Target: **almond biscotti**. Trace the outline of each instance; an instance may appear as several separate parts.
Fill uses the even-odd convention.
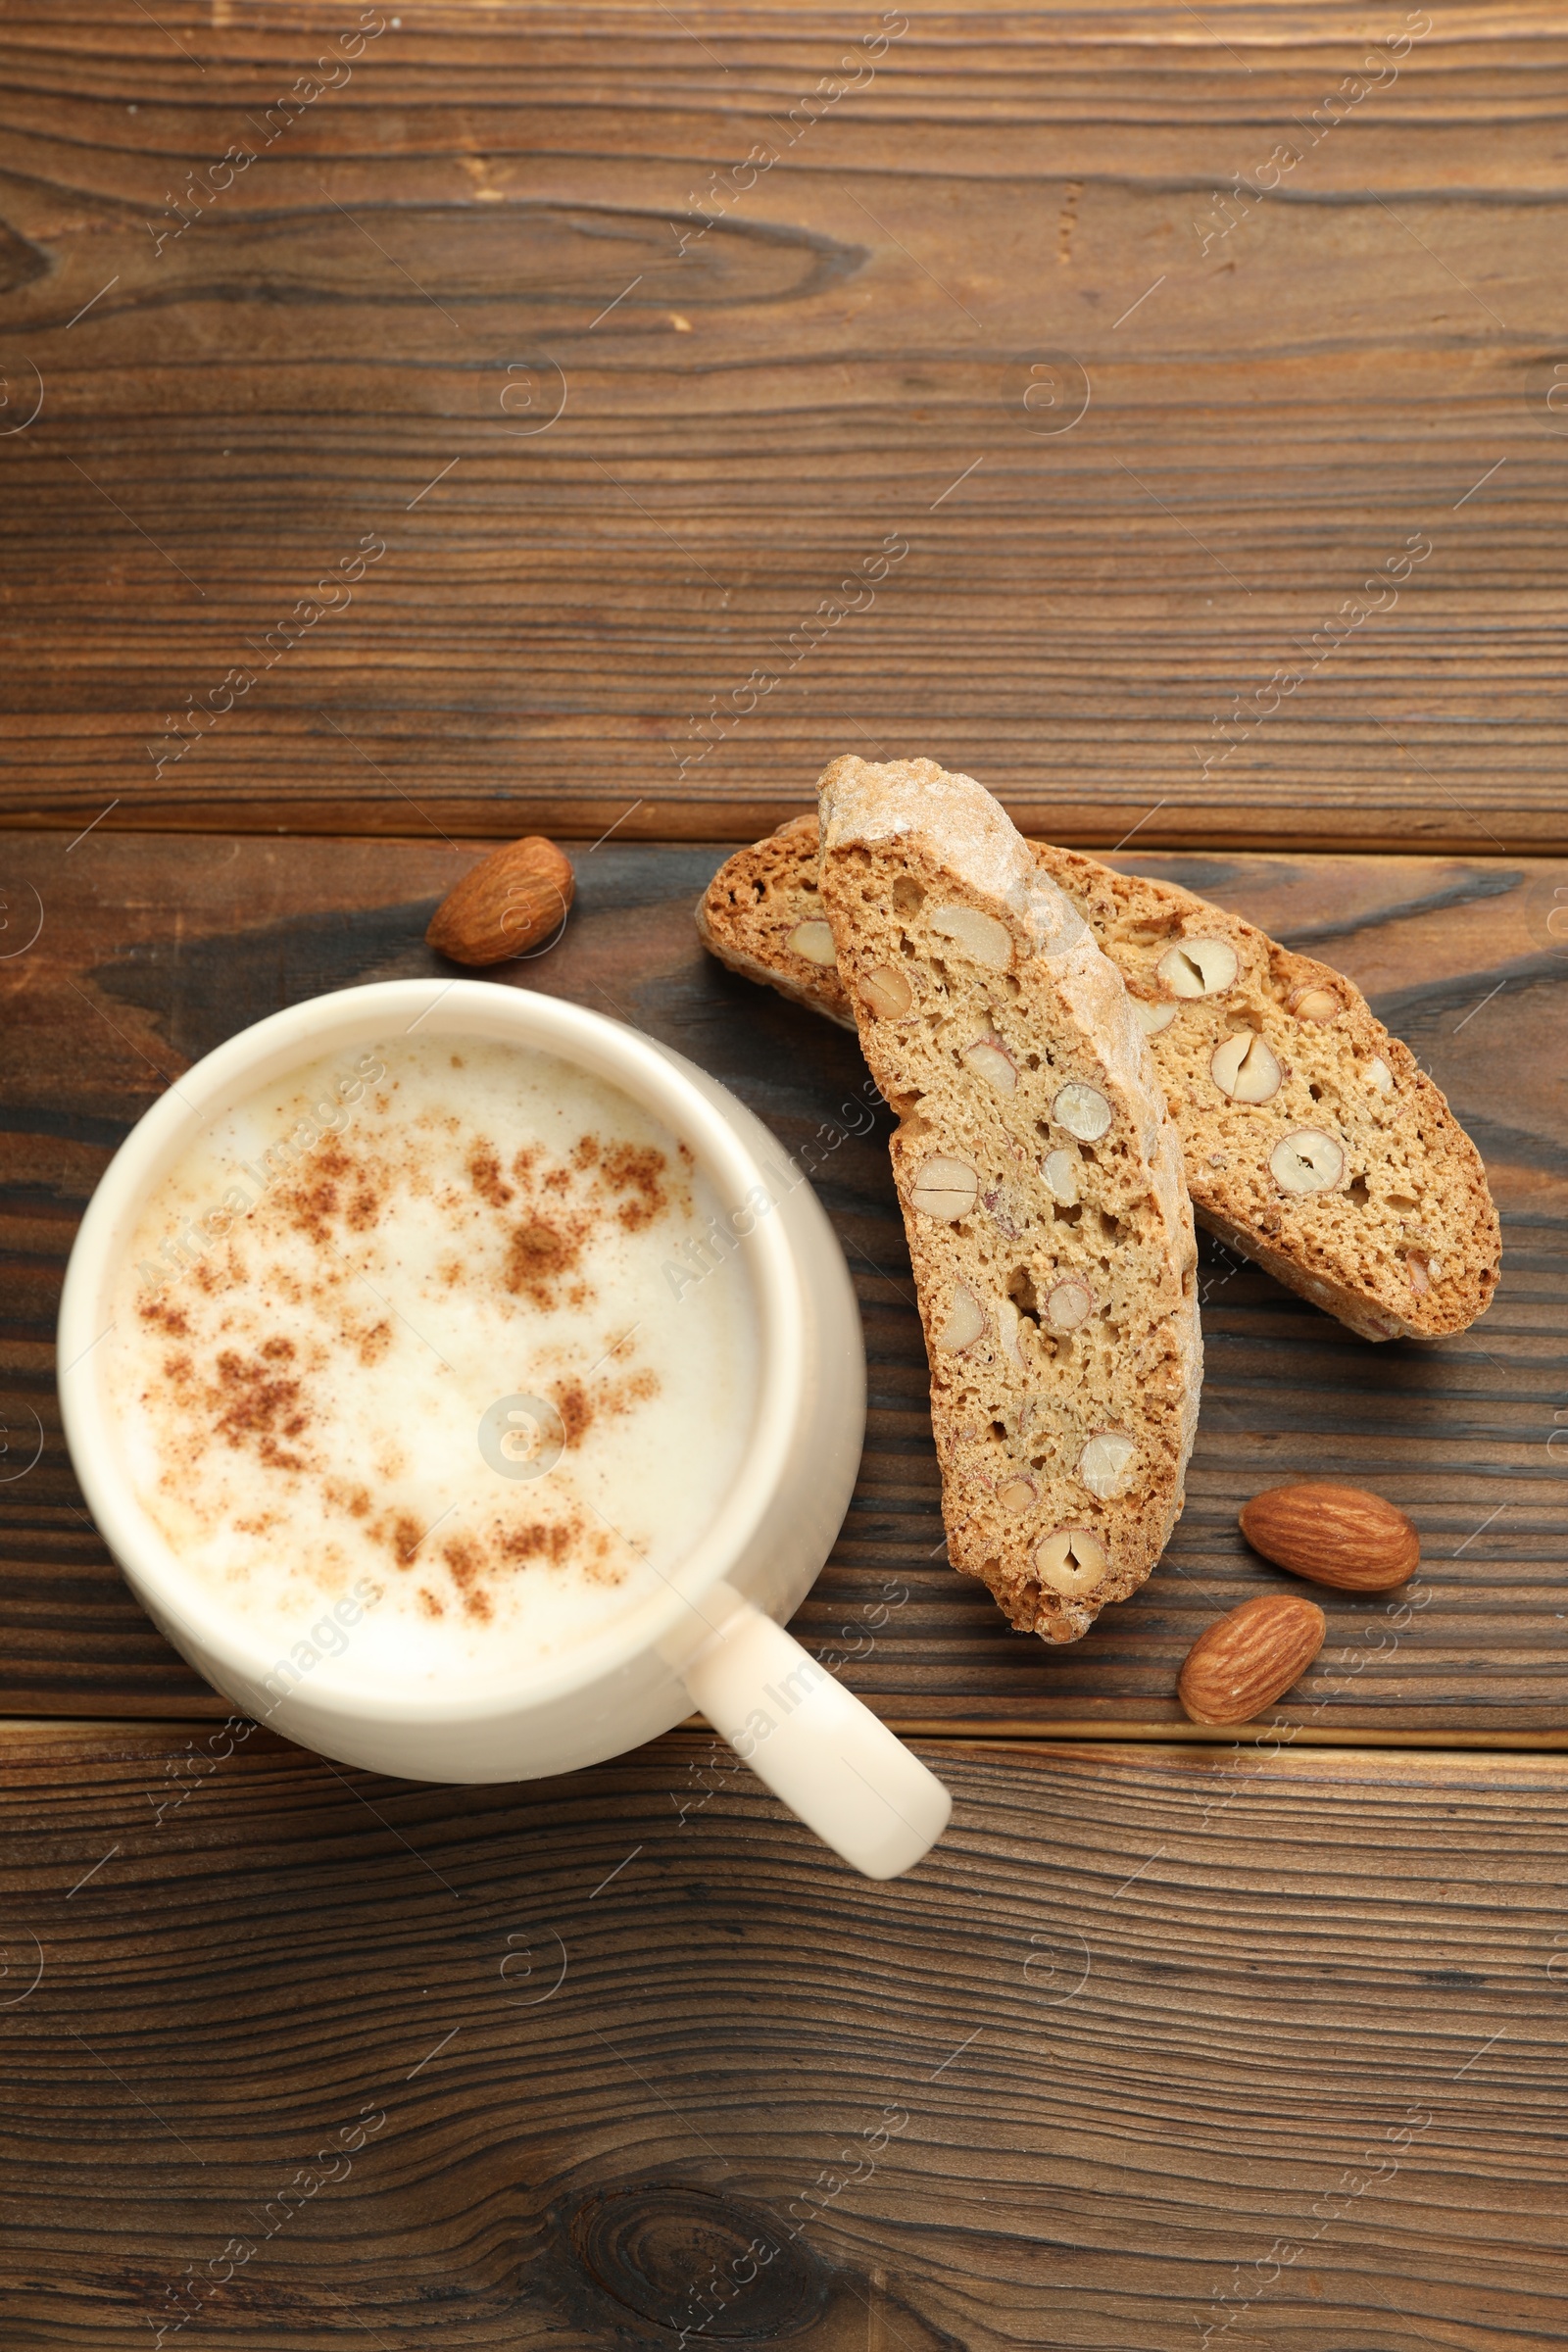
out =
[[[1282,948],[1254,926],[1169,883],[1120,875],[1085,855],[1034,844],[1038,864],[1077,906],[1129,988],[1181,1138],[1188,1184],[1199,1220],[1285,1284],[1371,1340],[1437,1337],[1466,1329],[1490,1304],[1497,1277],[1500,1236],[1480,1156],[1435,1086],[1376,1019],[1353,985],[1331,967]],[[834,963],[817,889],[817,818],[808,813],[722,866],[699,908],[699,932],[719,959],[849,1026],[855,1018]]]
[[[725,861],[696,907],[697,930],[708,951],[730,968],[853,1031],[858,1027],[846,989],[839,977],[832,933],[821,905],[818,882],[819,817],[813,809],[784,823],[773,834]]]
[[[1152,1572],[1180,1510],[1201,1382],[1194,1237],[1177,1141],[1125,990],[1077,910],[1045,875],[999,806],[980,785],[924,761],[876,765],[846,758],[822,776],[821,912],[872,1074],[900,1119],[890,1147],[925,1331],[950,1558],[987,1585],[1013,1625],[1057,1642],[1079,1638],[1105,1604],[1128,1596]]]

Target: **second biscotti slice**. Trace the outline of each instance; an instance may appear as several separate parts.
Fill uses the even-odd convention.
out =
[[[1013,1625],[1057,1642],[1078,1638],[1105,1603],[1124,1598],[1149,1577],[1180,1510],[1201,1379],[1193,1229],[1176,1138],[1123,986],[1074,906],[1038,869],[1029,848],[983,787],[924,760],[878,765],[845,758],[822,776],[820,900],[869,1066],[900,1121],[891,1149],[926,1338],[950,1558],[986,1584]]]
[[[1285,948],[1252,925],[1170,882],[1122,874],[1086,855],[1034,843],[1038,865],[1076,906],[1129,989],[1181,1140],[1197,1221],[1366,1339],[1436,1338],[1462,1331],[1489,1307],[1497,1282],[1501,1239],[1481,1157],[1437,1087],[1341,972]],[[697,911],[702,941],[721,961],[848,1026],[854,1018],[822,920],[817,874],[818,818],[807,813],[721,866]]]

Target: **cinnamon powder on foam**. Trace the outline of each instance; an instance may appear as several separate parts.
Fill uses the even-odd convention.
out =
[[[324,1136],[199,1261],[158,1292],[139,1295],[134,1312],[155,1352],[139,1400],[160,1435],[161,1488],[169,1498],[204,1495],[208,1535],[218,1535],[226,1461],[262,1474],[245,1480],[259,1505],[227,1516],[235,1535],[263,1540],[292,1526],[302,1500],[319,1517],[313,1583],[323,1592],[348,1583],[368,1542],[423,1622],[490,1627],[526,1578],[541,1571],[610,1592],[623,1584],[643,1545],[638,1529],[613,1526],[586,1500],[570,1470],[592,1437],[612,1441],[660,1399],[664,1384],[637,1338],[615,1329],[614,1300],[601,1298],[602,1269],[630,1239],[661,1228],[667,1249],[696,1229],[690,1153],[585,1129],[564,1150],[532,1140],[512,1149],[457,1113],[398,1124],[395,1082],[374,1097],[363,1132]],[[410,1337],[356,1263],[364,1243],[395,1239],[409,1203],[425,1202],[451,1224],[451,1247],[437,1256],[436,1287],[458,1297],[476,1284],[509,1306],[504,1328],[536,1341],[564,1311],[584,1337],[545,1344],[538,1385],[495,1369],[491,1393],[522,1388],[549,1400],[560,1416],[565,1477],[483,1481],[479,1504],[433,1528],[424,1509],[389,1496],[407,1464],[394,1428],[368,1477],[345,1470],[339,1399],[355,1366],[374,1367]]]

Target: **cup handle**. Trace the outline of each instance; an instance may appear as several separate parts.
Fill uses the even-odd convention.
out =
[[[745,1599],[680,1671],[694,1702],[742,1760],[834,1851],[868,1878],[888,1880],[911,1868],[929,1850],[948,1824],[953,1803],[946,1788],[876,1717],[781,1627]]]

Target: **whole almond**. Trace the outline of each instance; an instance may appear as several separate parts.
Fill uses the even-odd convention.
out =
[[[1419,1535],[1410,1520],[1382,1496],[1348,1485],[1313,1481],[1281,1486],[1254,1496],[1240,1510],[1239,1523],[1246,1540],[1268,1561],[1318,1584],[1349,1592],[1385,1591],[1407,1581],[1420,1561]]]
[[[439,906],[426,931],[427,944],[453,960],[472,966],[489,965],[527,953],[563,924],[574,899],[575,877],[570,861],[558,847],[544,837],[527,837],[494,851],[460,880]]]
[[[1292,1593],[1270,1593],[1240,1605],[1207,1629],[1189,1651],[1178,1681],[1178,1696],[1187,1715],[1198,1724],[1226,1725],[1251,1721],[1294,1684],[1317,1655],[1326,1636],[1326,1619],[1317,1604]]]

